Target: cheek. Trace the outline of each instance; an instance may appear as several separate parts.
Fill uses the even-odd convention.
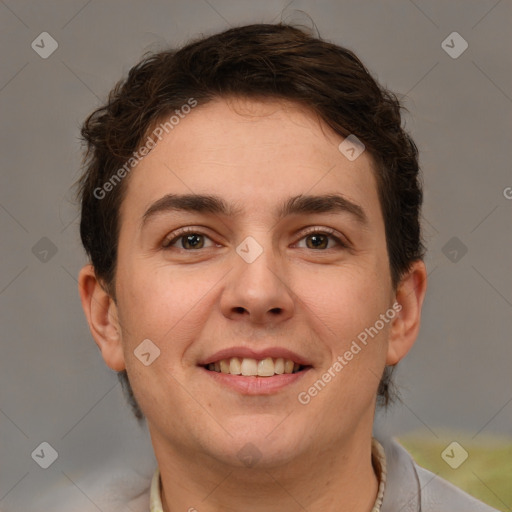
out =
[[[389,305],[390,290],[379,276],[380,270],[377,264],[366,266],[348,264],[332,268],[312,276],[309,272],[298,272],[294,279],[293,291],[297,295],[299,307],[303,307],[305,315],[315,323],[321,338],[331,340],[332,348],[340,350],[366,328],[374,324],[380,314],[385,312]]]
[[[314,387],[305,389],[308,396],[318,395],[317,405],[332,403],[337,403],[340,411],[355,410],[364,405],[368,405],[374,398],[385,363],[388,334],[392,321],[384,322],[379,317],[389,309],[390,288],[383,281],[379,265],[376,260],[372,265],[363,266],[355,265],[333,268],[331,272],[315,276],[313,280],[307,273],[297,274],[294,288],[304,305],[304,310],[310,321],[312,330],[317,333],[319,340],[330,355],[315,377],[329,381],[328,388],[324,393],[321,383],[308,383]],[[349,397],[359,396],[357,403]],[[342,419],[334,414],[338,421]],[[314,394],[309,395],[308,389]]]
[[[123,328],[123,340],[125,345],[132,348],[146,338],[152,340],[158,347],[167,349],[162,355],[183,351],[193,338],[195,331],[200,325],[198,317],[204,316],[208,293],[214,287],[216,280],[204,275],[193,274],[184,269],[171,269],[167,266],[141,265],[125,266],[119,277],[118,293],[120,316]]]
[[[169,401],[177,407],[184,408],[179,397],[168,391],[177,389],[178,383],[182,381],[183,355],[197,337],[197,331],[200,327],[199,315],[203,314],[204,308],[201,298],[208,292],[208,283],[198,284],[181,272],[170,272],[169,268],[146,265],[141,262],[135,265],[124,265],[118,277],[118,293],[119,313],[122,329],[123,348],[129,379],[139,405],[146,411],[150,411]],[[148,366],[136,355],[150,352]],[[144,351],[138,349],[144,345]],[[148,346],[146,340],[152,341]]]

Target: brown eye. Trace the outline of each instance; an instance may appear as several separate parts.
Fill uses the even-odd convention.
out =
[[[206,242],[208,240],[212,241],[207,236],[201,233],[192,231],[186,232],[182,232],[182,234],[166,239],[161,246],[165,249],[169,249],[173,248],[187,250],[195,250],[202,249],[211,246],[211,244],[207,247]]]
[[[340,238],[329,232],[324,227],[323,231],[318,229],[306,234],[297,244],[298,247],[316,250],[324,250],[331,249],[336,247],[341,248],[348,248],[347,244],[343,242]]]
[[[329,239],[330,237],[326,235],[322,234],[312,234],[305,237],[307,241],[306,244],[310,249],[324,249],[328,248]]]
[[[204,240],[203,235],[197,234],[191,234],[180,237],[182,240],[181,244],[183,249],[198,249],[204,247]]]

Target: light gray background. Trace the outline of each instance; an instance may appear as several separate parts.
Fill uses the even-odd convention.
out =
[[[72,500],[80,511],[101,510],[94,502],[94,480],[114,466],[135,466],[149,472],[154,462],[146,431],[140,429],[124,401],[116,375],[105,366],[87,328],[78,298],[76,276],[85,259],[79,244],[77,214],[70,188],[77,178],[80,163],[79,126],[89,112],[103,101],[114,83],[148,50],[185,42],[189,38],[246,23],[280,20],[310,23],[300,10],[310,15],[323,37],[353,49],[384,85],[407,96],[407,125],[420,149],[425,185],[424,227],[428,251],[429,286],[420,337],[409,358],[399,366],[398,381],[402,386],[403,403],[378,419],[379,431],[395,434],[418,430],[437,438],[445,428],[475,436],[493,433],[511,436],[512,405],[511,338],[512,286],[511,215],[512,201],[503,194],[512,185],[511,160],[512,73],[510,64],[512,7],[510,1],[299,1],[237,1],[230,0],[164,1],[0,1],[0,49],[2,61],[0,80],[1,147],[0,226],[2,232],[0,290],[2,337],[0,363],[0,508],[6,512],[38,510],[38,497],[44,493]],[[54,465],[43,471],[31,457],[32,451],[45,440],[60,454]],[[43,30],[51,33],[60,47],[47,59],[42,59],[30,45]],[[457,60],[450,57],[440,45],[453,30],[461,34],[470,46]],[[44,263],[31,250],[42,237],[48,237],[58,250]],[[455,236],[468,251],[457,263],[444,245]]]

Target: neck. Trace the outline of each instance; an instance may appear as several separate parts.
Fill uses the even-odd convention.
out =
[[[377,495],[378,481],[371,462],[371,433],[365,437],[344,440],[337,446],[305,453],[288,463],[266,467],[241,468],[224,464],[200,454],[178,453],[152,435],[162,482],[162,502],[164,512],[172,512],[185,510],[203,512],[232,512],[243,510],[250,512],[266,512],[270,510],[307,510],[311,512],[371,512]]]

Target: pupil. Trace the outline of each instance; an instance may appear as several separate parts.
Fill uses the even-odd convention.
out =
[[[192,247],[196,247],[201,242],[200,237],[202,235],[194,234],[190,234],[192,235],[187,235],[186,238],[185,244]]]
[[[325,238],[327,238],[323,235],[311,235],[310,241],[311,240],[313,246],[316,247],[324,246],[325,244]]]

